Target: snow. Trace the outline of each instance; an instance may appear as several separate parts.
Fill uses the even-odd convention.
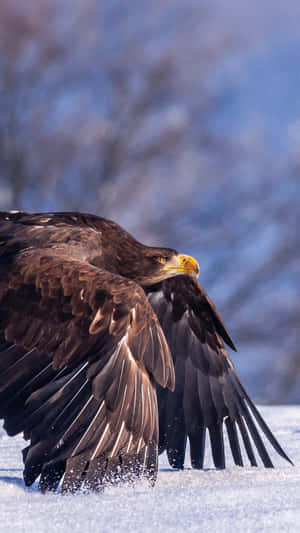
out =
[[[0,429],[0,531],[22,531],[52,532],[63,531],[100,532],[123,531],[127,533],[143,531],[179,532],[183,531],[208,533],[229,532],[300,532],[300,406],[262,407],[261,412],[295,465],[291,466],[274,453],[272,457],[277,468],[268,470],[261,468],[236,468],[228,459],[228,468],[224,471],[217,471],[211,468],[211,461],[208,457],[205,471],[195,471],[189,468],[182,472],[171,470],[165,456],[161,457],[157,485],[152,489],[142,482],[134,487],[111,487],[102,494],[81,494],[74,496],[62,496],[58,494],[43,495],[38,492],[36,483],[32,488],[25,488],[22,477],[22,465],[21,452],[24,442],[20,436],[13,439],[6,436],[4,431]]]

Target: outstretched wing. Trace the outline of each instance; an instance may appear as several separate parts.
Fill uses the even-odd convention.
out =
[[[158,418],[155,381],[164,387],[174,387],[173,364],[165,338],[158,321],[142,289],[131,281],[99,269],[79,260],[61,256],[57,251],[49,250],[34,251],[30,248],[16,254],[1,252],[0,262],[0,415],[5,421],[5,428],[10,436],[22,431],[30,443],[23,453],[25,465],[24,478],[28,486],[41,474],[40,485],[42,489],[55,489],[64,473],[63,489],[71,491],[85,483],[93,488],[110,476],[124,472],[143,469],[154,475],[156,470],[158,432]]]
[[[243,461],[238,430],[250,462],[252,466],[256,466],[255,446],[265,467],[273,467],[272,462],[257,428],[259,427],[275,449],[281,456],[291,462],[260,415],[244,388],[223,343],[222,339],[235,351],[234,345],[215,307],[195,278],[187,276],[177,276],[149,288],[148,298],[160,321],[172,354],[175,368],[176,384],[174,393],[158,388],[158,395],[160,438],[159,452],[167,449],[170,465],[183,469],[187,435],[190,441],[191,459],[193,468],[202,468],[204,458],[206,429],[209,433],[213,458],[216,467],[225,468],[225,460],[223,436],[224,422],[226,427],[235,464],[243,466]]]

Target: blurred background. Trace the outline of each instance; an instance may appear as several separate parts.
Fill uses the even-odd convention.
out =
[[[234,0],[130,0],[63,0],[0,0],[0,208],[36,211],[57,210],[79,210],[113,218],[148,245],[166,245],[196,256],[201,266],[200,281],[216,303],[239,349],[233,359],[249,392],[259,401],[281,403],[300,402],[300,113],[300,3],[296,0],[253,0],[251,4]]]

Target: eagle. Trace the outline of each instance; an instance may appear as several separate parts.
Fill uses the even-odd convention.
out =
[[[12,211],[0,213],[0,417],[4,419],[4,427],[10,437],[22,432],[29,445],[23,450],[25,484],[29,487],[38,477],[40,491],[55,491],[61,485],[61,492],[75,492],[80,489],[102,490],[106,484],[143,478],[154,484],[157,474],[158,454],[166,450],[171,467],[184,468],[186,445],[189,438],[192,468],[203,468],[206,434],[208,432],[215,468],[225,468],[224,435],[226,430],[235,465],[243,466],[246,455],[252,466],[257,466],[257,453],[265,467],[273,467],[261,431],[280,456],[291,462],[245,391],[225,346],[235,347],[218,311],[197,280],[199,266],[196,260],[173,249],[147,246],[138,241],[115,222],[94,215],[70,212],[32,214]]]

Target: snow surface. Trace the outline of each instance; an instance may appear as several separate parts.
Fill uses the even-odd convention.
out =
[[[208,532],[300,532],[300,406],[264,407],[260,410],[296,466],[292,467],[274,453],[272,456],[276,469],[234,467],[228,459],[228,467],[224,472],[211,469],[211,458],[207,458],[206,471],[195,471],[189,468],[181,473],[170,469],[165,455],[161,458],[157,485],[152,489],[142,482],[134,487],[111,487],[102,494],[81,494],[74,496],[62,496],[58,494],[42,495],[37,490],[37,484],[30,488],[25,488],[22,477],[21,449],[25,446],[21,436],[11,439],[0,429],[0,531],[55,532],[59,531],[102,532],[123,531],[127,533],[139,531],[148,532],[157,530],[161,532],[183,531]]]

